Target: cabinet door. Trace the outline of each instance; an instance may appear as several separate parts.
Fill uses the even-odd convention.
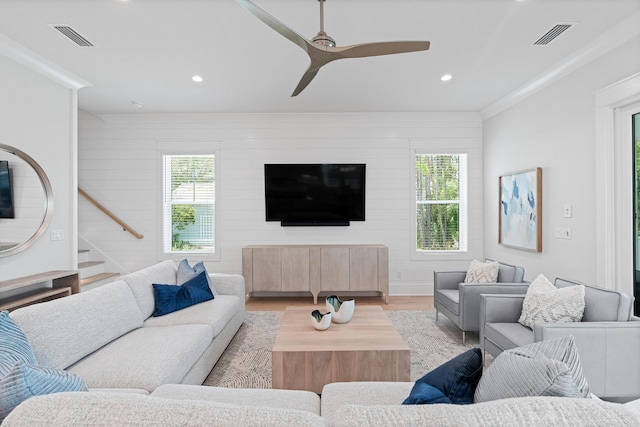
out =
[[[378,291],[378,249],[375,247],[351,247],[350,252],[350,291]]]
[[[281,291],[282,286],[281,281],[281,248],[253,248],[253,292],[264,292]]]
[[[349,291],[349,247],[329,247],[321,249],[321,285],[322,291],[336,292],[339,291]]]
[[[310,291],[309,248],[289,248],[285,247],[281,249],[282,259],[282,292]]]

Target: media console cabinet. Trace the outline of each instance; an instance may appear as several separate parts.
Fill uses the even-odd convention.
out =
[[[242,248],[242,267],[247,296],[263,292],[311,292],[316,305],[319,292],[379,292],[386,302],[389,284],[388,255],[388,247],[378,244],[368,245],[252,245]]]
[[[80,292],[78,272],[74,270],[70,271],[65,271],[55,270],[0,282],[0,311],[5,310],[12,310],[24,306],[52,299],[63,297]],[[2,292],[28,289],[33,285],[47,283],[50,282],[52,286],[29,290],[12,296],[8,298],[4,298]]]

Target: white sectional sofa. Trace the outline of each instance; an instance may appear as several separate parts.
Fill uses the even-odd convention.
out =
[[[9,314],[25,333],[39,364],[68,371],[78,375],[90,389],[97,388],[135,389],[152,391],[162,384],[201,384],[205,379],[245,319],[244,278],[239,274],[209,274],[215,288],[214,299],[159,317],[152,317],[154,306],[153,284],[176,284],[176,264],[169,260],[124,276],[119,280],[91,290],[63,298],[18,309]]]
[[[594,400],[559,397],[529,397],[498,400],[469,405],[438,404],[426,405],[399,405],[412,389],[413,383],[373,382],[355,382],[351,383],[331,383],[324,387],[321,397],[311,392],[301,391],[262,389],[235,389],[182,385],[162,385],[149,395],[126,393],[81,392],[59,393],[31,398],[19,405],[2,423],[2,427],[30,427],[36,425],[46,425],[50,427],[101,426],[139,426],[143,425],[182,426],[405,426],[427,425],[432,426],[552,426],[640,426],[640,417],[637,402],[622,404]]]

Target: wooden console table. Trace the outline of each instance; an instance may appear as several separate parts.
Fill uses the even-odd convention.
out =
[[[0,311],[5,310],[10,310],[40,302],[66,296],[80,292],[78,273],[77,271],[62,271],[58,270],[41,273],[0,282]],[[6,298],[2,298],[2,292],[24,288],[40,283],[50,282],[53,285],[49,288],[41,288],[32,290]]]
[[[386,300],[389,286],[388,259],[388,247],[379,244],[368,245],[253,245],[242,248],[242,264],[247,296],[257,292],[310,292],[313,296],[316,305],[319,292],[379,292]]]

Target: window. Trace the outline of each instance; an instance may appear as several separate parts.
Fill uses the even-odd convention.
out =
[[[163,253],[215,253],[215,155],[163,155]]]
[[[416,230],[416,251],[454,251],[458,252],[467,251],[467,154],[416,154],[415,158]]]

